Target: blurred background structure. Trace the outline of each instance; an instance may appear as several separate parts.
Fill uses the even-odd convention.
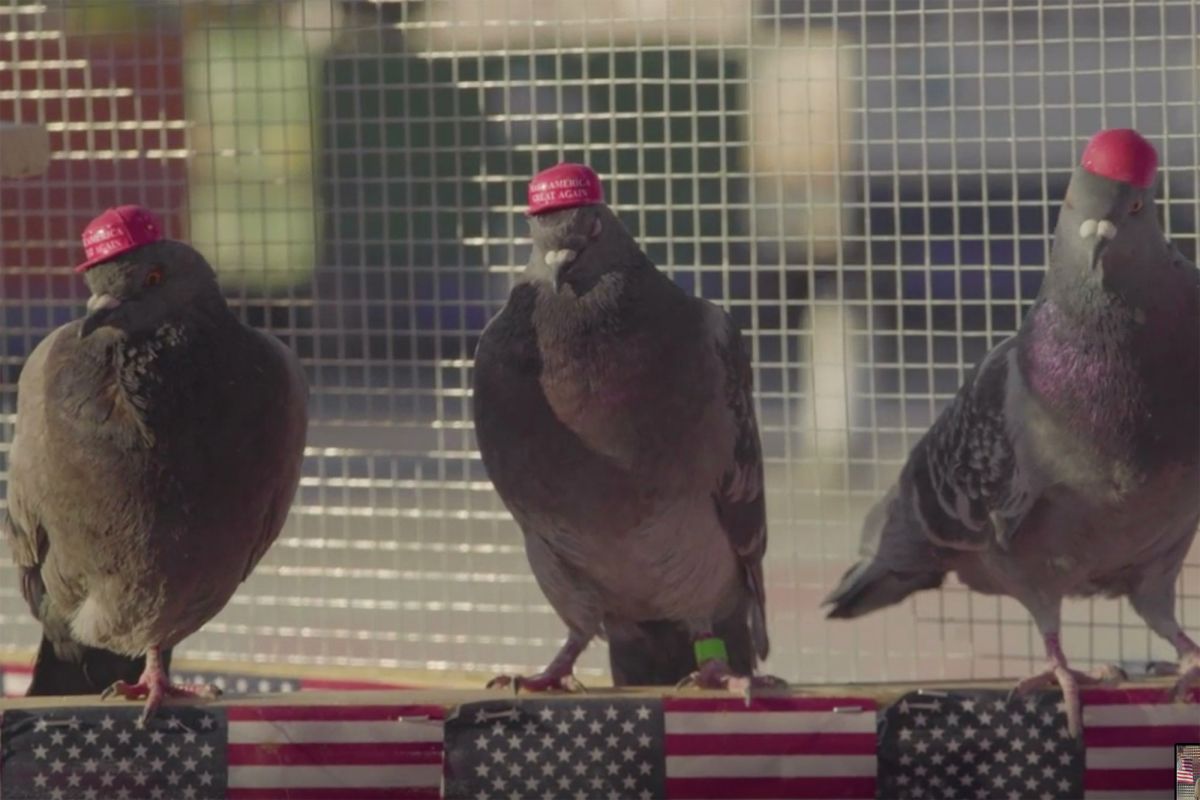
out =
[[[138,202],[160,211],[171,235],[190,240],[211,259],[235,308],[297,349],[313,385],[312,425],[302,486],[285,533],[227,609],[179,649],[189,659],[396,668],[449,677],[542,665],[564,632],[531,578],[518,533],[478,463],[470,420],[470,359],[477,336],[526,260],[525,183],[538,170],[561,160],[588,161],[602,176],[612,205],[659,265],[684,287],[726,305],[752,340],[769,487],[768,604],[775,648],[768,669],[799,682],[1021,676],[1042,659],[1040,638],[1015,602],[972,595],[955,584],[856,623],[827,623],[816,605],[852,559],[862,517],[973,363],[1014,329],[1038,291],[1060,198],[1083,143],[1100,127],[1136,126],[1160,148],[1162,207],[1169,236],[1194,259],[1200,192],[1200,11],[1194,1],[1009,0],[427,0],[8,0],[0,10],[0,121],[4,164],[31,164],[0,175],[0,473],[2,480],[20,363],[44,334],[82,311],[78,234],[106,206]],[[1077,664],[1173,657],[1122,602],[1070,602],[1065,610],[1063,646]],[[10,566],[0,567],[0,658],[28,654],[37,637]],[[1194,549],[1181,581],[1182,623],[1200,631],[1200,550]],[[585,683],[606,671],[602,645],[582,661]],[[37,172],[39,131],[49,133],[49,167]]]

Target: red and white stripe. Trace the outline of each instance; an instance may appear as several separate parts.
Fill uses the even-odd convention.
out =
[[[14,664],[6,663],[0,666],[0,678],[2,682],[0,686],[0,694],[5,697],[21,697],[25,695],[32,681],[32,667],[27,664]]]
[[[1173,796],[1175,768],[1175,744],[1200,741],[1200,710],[1194,702],[1186,704],[1172,703],[1167,687],[1150,689],[1099,689],[1083,692],[1083,719],[1086,750],[1085,800],[1157,800]]]
[[[1178,758],[1176,769],[1176,783],[1189,785],[1195,782],[1196,774],[1193,759],[1185,755],[1183,755]]]
[[[870,699],[839,697],[795,698],[756,698],[748,708],[741,699],[689,698],[664,698],[666,773],[667,796],[670,800],[802,798],[875,798],[876,781],[876,703]]]
[[[227,800],[384,800],[436,800],[440,797],[444,709],[440,706],[325,706],[321,705],[287,706],[228,706]]]

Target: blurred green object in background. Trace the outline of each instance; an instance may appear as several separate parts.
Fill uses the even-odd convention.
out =
[[[71,34],[105,35],[119,38],[153,29],[160,14],[170,10],[156,3],[148,3],[143,0],[73,0],[63,8],[63,29]]]
[[[307,45],[303,33],[265,20],[223,26],[212,23],[192,30],[185,39],[185,95],[189,118],[194,122],[189,178],[190,240],[197,249],[207,254],[225,288],[262,292],[275,292],[310,282],[321,235],[315,184],[319,143],[316,121],[320,118],[318,83],[325,54]]]

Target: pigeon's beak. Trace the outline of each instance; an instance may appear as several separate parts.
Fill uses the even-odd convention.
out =
[[[1116,236],[1117,229],[1114,223],[1106,219],[1088,219],[1083,222],[1080,228],[1079,234],[1083,239],[1094,238],[1090,267],[1093,271],[1099,266],[1103,252],[1112,238]]]
[[[560,290],[566,278],[568,270],[568,265],[578,257],[578,251],[568,248],[563,248],[547,252],[544,257],[546,265],[550,268],[554,275],[556,290]]]
[[[97,295],[92,295],[87,302],[88,313],[85,317],[79,332],[80,338],[85,338],[99,328],[105,325],[115,310],[121,306],[121,301],[110,294],[105,293]]]
[[[573,233],[564,237],[557,243],[563,245],[559,249],[547,251],[544,257],[545,262],[553,274],[556,290],[560,291],[578,265],[581,256],[595,237],[591,235],[587,236]],[[598,230],[594,226],[593,233]]]

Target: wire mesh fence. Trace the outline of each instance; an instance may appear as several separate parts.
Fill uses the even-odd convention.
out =
[[[530,577],[519,534],[483,475],[472,436],[468,391],[473,344],[529,252],[522,212],[527,179],[558,160],[588,161],[604,178],[610,202],[656,262],[684,287],[725,305],[752,341],[769,488],[768,602],[774,643],[770,671],[800,681],[983,677],[1024,673],[1042,652],[1026,613],[1011,601],[972,595],[954,584],[857,623],[827,623],[816,605],[851,560],[862,515],[976,360],[1015,329],[1039,288],[1058,205],[1082,143],[1100,127],[1136,126],[1160,148],[1160,193],[1168,234],[1190,257],[1196,253],[1199,11],[1191,0],[1125,3],[751,0],[583,0],[156,2],[149,0],[8,1],[0,11],[0,122],[43,123],[51,133],[51,165],[43,175],[0,181],[0,466],[10,437],[19,364],[46,332],[80,312],[84,290],[73,272],[80,229],[106,205],[144,203],[210,258],[232,303],[248,321],[275,332],[301,355],[314,390],[304,480],[285,533],[227,609],[180,649],[190,658],[484,672],[533,666],[551,656],[563,630]],[[1075,662],[1171,657],[1122,602],[1095,600],[1067,604],[1063,644]],[[10,566],[0,568],[0,652],[27,652],[37,638]],[[1182,577],[1182,623],[1200,626],[1200,555],[1194,550]],[[584,677],[605,672],[600,646],[580,663]]]

